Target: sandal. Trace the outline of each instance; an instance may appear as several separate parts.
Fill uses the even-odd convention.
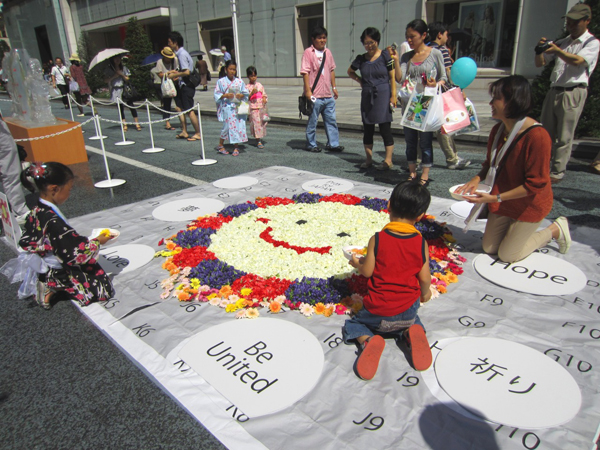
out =
[[[128,127],[127,124],[123,124],[123,131],[126,132],[128,131]]]
[[[138,124],[135,125],[137,131],[142,131],[142,127]]]
[[[223,146],[220,146],[216,147],[216,149],[219,153],[224,155],[228,155],[229,153]]]
[[[416,180],[417,179],[416,176],[414,177],[410,175],[409,175],[407,179],[408,182],[411,182]]]
[[[233,152],[232,151],[232,156],[239,156],[239,152],[238,148],[235,148]]]
[[[48,301],[46,301],[46,297],[53,292],[48,288],[46,284],[41,281],[38,281],[36,287],[36,293],[34,297],[39,306],[48,311],[52,307],[49,301],[52,296],[48,297]]]
[[[413,367],[418,371],[425,371],[432,365],[432,355],[430,347],[426,337],[425,332],[422,326],[418,324],[414,324],[405,331],[404,334],[411,356]]]
[[[371,380],[376,374],[381,356],[385,347],[385,341],[381,336],[376,335],[367,339],[363,344],[362,350],[356,362],[356,366],[355,368],[358,376],[364,380]]]
[[[171,126],[169,126],[164,128],[167,130],[176,130],[176,128]]]
[[[186,141],[189,137],[189,135],[187,135],[183,136],[182,134],[178,134],[174,137],[177,139],[186,139]]]
[[[428,187],[430,183],[429,179],[426,179],[420,178],[419,181],[420,184],[425,187]]]
[[[388,163],[384,161],[380,164],[375,166],[376,169],[381,171],[385,171],[391,169],[393,166],[393,164],[388,164]]]
[[[260,141],[257,145],[257,148],[262,149],[264,148],[264,146]]]
[[[372,167],[373,165],[372,161],[370,162],[363,162],[359,167],[359,169],[368,169]]]

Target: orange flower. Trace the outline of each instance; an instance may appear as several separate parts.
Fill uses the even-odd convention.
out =
[[[183,291],[179,292],[177,296],[179,301],[186,301],[190,299],[190,295],[186,292]]]
[[[326,308],[326,307],[321,301],[314,306],[314,312],[317,314],[322,314],[325,312]]]
[[[163,262],[162,267],[163,269],[167,270],[167,266],[172,263],[172,258],[168,258]]]
[[[219,294],[223,297],[228,297],[233,294],[233,290],[230,285],[225,285],[220,289]]]
[[[170,242],[167,242],[166,246],[168,250],[171,250],[175,249],[176,245],[174,242],[168,241]]]
[[[438,285],[436,286],[438,291],[443,294],[447,292],[447,291],[446,287],[441,285]]]
[[[253,299],[244,299],[244,306],[245,308],[252,307],[254,304],[255,303]]]
[[[270,312],[275,314],[280,312],[281,310],[281,304],[278,302],[272,301],[269,306]]]
[[[451,272],[449,272],[446,276],[447,281],[450,283],[455,283],[459,280],[458,279],[457,275]]]
[[[328,306],[323,313],[323,314],[325,317],[329,317],[333,314],[334,310],[334,307],[332,306]]]

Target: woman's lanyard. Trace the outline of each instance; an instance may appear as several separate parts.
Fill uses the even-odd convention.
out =
[[[508,149],[526,121],[527,117],[525,117],[516,123],[506,141],[498,152],[498,144],[505,127],[504,123],[501,124],[497,132],[494,140],[490,157],[490,166],[483,184],[493,187],[499,165],[506,153]],[[484,207],[485,203],[478,203],[473,206],[469,215],[465,221],[466,227],[462,230],[466,233],[477,219],[481,213]]]
[[[66,218],[62,213],[58,207],[52,203],[41,198],[40,197],[39,201],[52,209],[66,224],[70,226]]]

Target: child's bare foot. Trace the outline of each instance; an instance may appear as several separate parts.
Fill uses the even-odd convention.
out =
[[[419,371],[425,371],[432,365],[432,356],[430,347],[426,337],[425,332],[422,326],[418,324],[414,324],[409,329],[404,332],[404,336],[406,340],[411,356],[413,367]]]
[[[380,358],[385,347],[385,341],[381,336],[376,335],[367,339],[363,344],[362,350],[356,362],[356,371],[359,377],[364,380],[371,380],[375,375],[377,371]]]

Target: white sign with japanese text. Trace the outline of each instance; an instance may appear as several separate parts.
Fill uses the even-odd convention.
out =
[[[191,221],[199,217],[218,212],[226,206],[222,201],[208,198],[190,198],[169,202],[161,205],[154,209],[152,213],[153,217],[159,220],[170,222]]]
[[[213,182],[213,186],[224,189],[239,189],[249,187],[254,185],[258,183],[258,179],[254,177],[242,176],[236,176],[234,177],[230,177],[217,180]]]
[[[536,429],[555,427],[569,422],[579,411],[582,399],[580,389],[571,375],[553,359],[529,347],[515,342],[493,338],[464,338],[445,346],[437,356],[434,366],[438,383],[453,400],[476,415],[490,421],[519,428]]]

